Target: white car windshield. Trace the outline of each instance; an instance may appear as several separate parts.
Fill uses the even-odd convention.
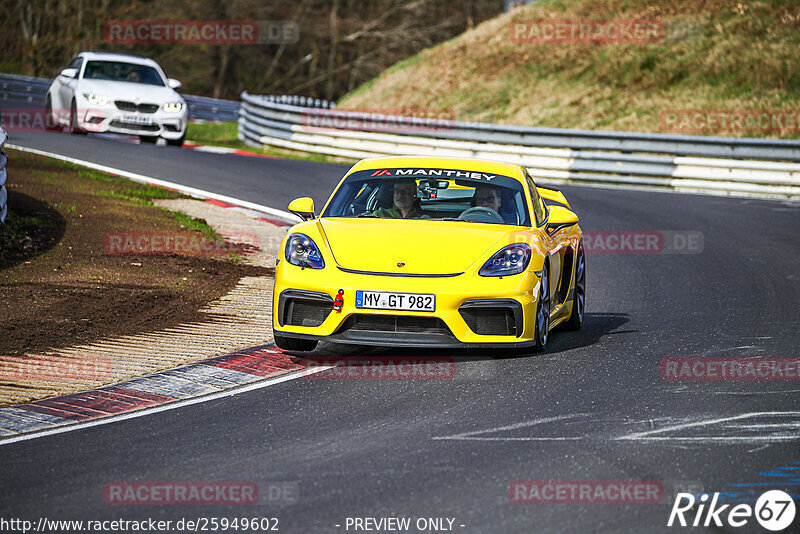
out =
[[[88,62],[85,69],[83,77],[85,79],[103,80],[161,86],[165,85],[157,70],[150,66],[114,61],[100,61],[94,60]]]

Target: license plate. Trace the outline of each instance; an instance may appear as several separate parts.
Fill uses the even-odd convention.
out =
[[[435,295],[431,294],[405,293],[357,290],[356,293],[356,308],[384,309],[399,310],[410,311],[422,311],[431,312],[435,311]]]
[[[135,115],[124,115],[122,119],[123,122],[140,125],[148,125],[152,124],[152,117],[148,117]]]

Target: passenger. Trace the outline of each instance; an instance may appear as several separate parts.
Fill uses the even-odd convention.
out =
[[[386,218],[393,218],[416,219],[420,218],[423,214],[419,200],[416,195],[417,189],[416,181],[412,179],[395,182],[393,196],[393,208],[382,208],[373,212],[373,215]]]

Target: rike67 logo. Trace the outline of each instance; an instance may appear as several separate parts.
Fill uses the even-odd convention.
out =
[[[756,520],[764,529],[775,532],[785,530],[793,523],[796,513],[796,506],[791,496],[780,490],[771,490],[762,494],[757,500],[754,507],[743,502],[732,507],[728,504],[718,504],[720,493],[714,493],[710,502],[708,494],[702,494],[698,500],[691,493],[677,493],[667,524],[668,528],[674,526],[688,527],[708,527],[712,526],[721,527],[726,523],[732,527],[742,527],[748,524],[754,516]]]

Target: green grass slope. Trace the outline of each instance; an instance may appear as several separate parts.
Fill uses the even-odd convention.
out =
[[[734,1],[730,0],[541,0],[533,5],[521,6],[396,65],[342,99],[339,109],[387,110],[410,109],[420,114],[432,111],[449,112],[455,119],[549,127],[666,132],[666,113],[676,110],[728,111],[779,110],[795,113],[768,128],[695,123],[692,131],[683,131],[687,123],[675,125],[682,133],[769,137],[799,137],[798,115],[800,88],[800,3],[795,0]],[[665,37],[652,42],[514,42],[511,37],[512,23],[540,19],[563,20],[641,19],[658,22],[665,30]]]

